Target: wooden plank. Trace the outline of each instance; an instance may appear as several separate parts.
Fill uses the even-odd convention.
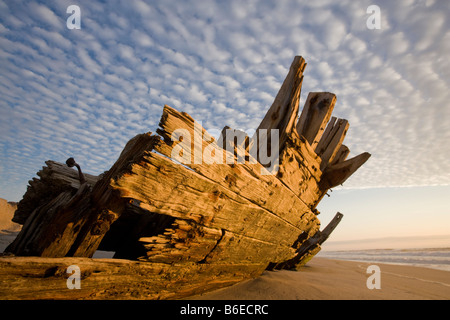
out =
[[[311,214],[308,204],[301,200],[292,190],[287,187],[275,176],[271,174],[261,174],[265,169],[258,163],[253,163],[246,161],[241,164],[234,162],[231,164],[220,164],[214,163],[210,164],[202,162],[197,164],[193,163],[195,153],[205,155],[205,148],[209,145],[214,144],[214,142],[209,143],[203,140],[201,144],[192,145],[191,154],[191,163],[185,165],[205,177],[215,182],[259,206],[288,221],[296,221],[298,217],[307,213]],[[176,141],[170,144],[173,132],[178,129],[185,129],[192,137],[194,134],[194,123],[182,113],[165,105],[160,124],[161,128],[160,133],[164,137],[165,142],[158,145],[155,149],[162,154],[171,158]],[[215,145],[214,150],[225,153],[219,159],[230,159],[234,156]],[[196,127],[197,132],[202,132],[202,128]],[[205,130],[204,134],[209,135]],[[198,149],[196,153],[194,147]]]
[[[321,248],[320,244],[315,246],[313,246],[309,251],[305,253],[297,263],[292,269],[298,270],[302,267],[306,265],[312,258],[320,252]]]
[[[161,144],[159,152],[163,153],[168,157],[185,165],[193,168],[197,165],[211,164],[215,163],[220,164],[236,164],[237,160],[233,153],[226,152],[202,126],[196,122],[186,113],[177,111],[165,104],[159,126],[161,127],[157,131],[161,136],[165,143]],[[261,170],[265,169],[261,165]]]
[[[325,149],[327,144],[331,138],[330,137],[332,131],[335,126],[337,119],[337,118],[333,116],[328,123],[325,129],[319,142],[314,149],[314,150],[317,155],[321,155],[322,153]]]
[[[146,247],[149,251],[144,260],[168,263],[185,259],[205,260],[212,264],[212,256],[221,261],[226,258],[215,254],[211,255],[208,251],[214,245],[214,253],[219,247],[227,246],[227,251],[236,253],[230,256],[233,261],[239,261],[237,252],[241,252],[253,263],[259,263],[263,260],[277,261],[283,261],[293,255],[292,245],[296,241],[299,234],[306,232],[312,235],[318,227],[319,221],[313,216],[297,216],[296,226],[267,211],[210,180],[157,154],[150,153],[145,156],[146,163],[133,164],[130,175],[125,175],[113,182],[113,187],[120,192],[121,197],[135,199],[139,201],[141,207],[151,212],[166,215],[196,223],[202,231],[196,235],[180,232],[179,228],[168,228],[163,236],[139,240],[147,242]],[[211,229],[226,230],[231,238],[240,240],[226,242],[224,237],[217,239],[218,232],[209,242],[204,229],[208,229],[210,233],[214,235]],[[174,241],[174,237],[181,239],[181,243]],[[156,182],[164,181],[163,185]],[[275,236],[281,233],[283,237]],[[213,242],[217,240],[217,246]],[[265,251],[265,255],[260,254]]]
[[[162,263],[176,263],[192,261],[200,263],[216,264],[219,263],[246,263],[250,264],[259,263],[265,264],[282,262],[295,256],[295,251],[292,247],[248,237],[242,234],[237,234],[227,230],[219,230],[205,227],[191,222],[190,224],[194,225],[194,229],[201,230],[201,234],[191,234],[187,238],[183,230],[176,226],[172,229],[169,229],[162,235],[149,238],[142,238],[138,241],[145,242],[144,246],[148,250],[146,256],[139,257],[139,261],[144,261]]]
[[[314,236],[307,240],[302,246],[301,250],[299,250],[299,257],[297,262],[290,267],[294,268],[298,270],[298,269],[307,264],[321,249],[321,245],[327,240],[330,235],[341,221],[343,216],[339,211],[335,216],[325,228],[317,233],[317,237]]]
[[[319,141],[331,116],[336,101],[336,97],[333,93],[325,92],[310,92],[308,96],[301,114],[297,124],[296,129],[299,135],[304,137],[313,148],[315,148]]]
[[[273,237],[274,241],[291,245],[297,236],[304,231],[305,225],[301,215],[297,215],[296,220],[287,220],[280,217],[255,204],[215,182],[184,167],[176,164],[166,157],[154,153],[150,153],[145,156],[145,161],[133,164],[128,175],[124,175],[112,182],[112,187],[119,192],[121,197],[139,200],[141,207],[151,212],[172,216],[176,218],[190,220],[207,227],[218,229],[225,229],[238,234],[244,234],[250,237],[262,240]],[[268,236],[274,232],[281,232],[287,236],[282,238]]]
[[[69,167],[65,164],[55,161],[49,160],[45,162],[47,164],[36,174],[42,179],[47,179],[52,181],[52,183],[64,185],[69,185],[75,189],[77,189],[80,187],[79,176],[77,171]],[[87,183],[94,185],[99,179],[99,177],[91,174],[84,173],[85,178]]]
[[[203,262],[211,251],[216,247],[218,242],[222,239],[223,235],[221,230],[203,226],[188,220],[176,219],[172,226],[159,235],[150,237],[143,237],[138,240],[146,250],[146,255],[137,258],[141,261],[158,262],[164,263],[185,262]]]
[[[213,264],[220,263],[247,263],[251,264],[256,262],[265,264],[266,266],[270,263],[277,263],[285,261],[295,256],[295,251],[291,246],[287,247],[273,242],[250,238],[242,234],[237,234],[225,230],[221,239],[204,260],[204,262]]]

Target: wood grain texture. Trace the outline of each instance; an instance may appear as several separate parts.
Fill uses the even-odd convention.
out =
[[[153,263],[114,259],[64,258],[22,257],[0,257],[0,299],[5,300],[11,299],[32,300],[38,299],[69,300],[86,299],[90,300],[141,299],[151,300],[168,299],[180,299],[237,283],[244,280],[254,278],[265,270],[265,265],[257,264],[229,264],[225,263],[212,265],[191,263],[173,264]],[[80,289],[68,289],[67,280],[70,275],[66,270],[71,264],[79,267],[81,272]]]

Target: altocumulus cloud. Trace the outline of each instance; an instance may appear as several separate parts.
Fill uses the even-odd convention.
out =
[[[450,10],[448,1],[376,1],[381,10],[381,30],[369,30],[366,26],[368,1],[235,1],[76,1],[81,9],[81,30],[66,29],[67,8],[73,1],[0,1],[0,197],[18,201],[25,191],[27,182],[48,158],[63,162],[68,156],[74,156],[87,172],[98,174],[110,167],[127,141],[136,134],[156,130],[163,104],[168,104],[190,114],[208,129],[218,131],[225,125],[250,131],[255,128],[270,105],[287,72],[294,55],[303,55],[308,62],[303,86],[302,105],[309,91],[332,91],[338,96],[335,115],[350,120],[350,130],[346,142],[354,155],[364,151],[372,152],[372,158],[344,187],[369,187],[450,184],[450,123],[448,102],[450,98]]]

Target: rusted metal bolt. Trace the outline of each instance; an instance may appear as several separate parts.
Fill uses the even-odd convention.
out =
[[[74,167],[74,165],[77,169],[79,174],[79,177],[80,185],[86,182],[86,180],[83,173],[82,172],[80,167],[75,161],[73,157],[71,157],[66,160],[67,167]]]

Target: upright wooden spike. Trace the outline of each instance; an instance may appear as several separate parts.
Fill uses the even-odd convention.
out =
[[[287,139],[288,135],[295,127],[297,119],[299,107],[299,101],[303,77],[303,72],[306,66],[305,60],[300,56],[296,56],[291,65],[289,72],[280,89],[271,107],[256,130],[257,135],[260,129],[267,129],[270,136],[270,129],[279,129],[279,146],[282,147]]]

